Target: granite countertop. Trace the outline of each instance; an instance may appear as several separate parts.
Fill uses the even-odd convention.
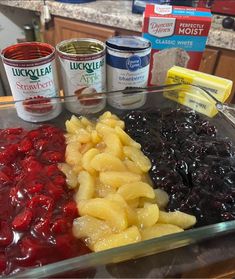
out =
[[[98,0],[94,2],[83,4],[73,4],[63,3],[52,0],[46,0],[51,14],[82,21],[99,24],[122,29],[141,32],[143,19],[142,15],[134,14],[131,11],[132,2],[129,0],[116,1],[110,0]],[[223,29],[221,23],[224,17],[219,15],[213,15],[212,27],[209,34],[207,44],[209,46],[219,47],[227,49],[235,50],[235,31]],[[0,0],[0,4],[30,10],[41,12],[43,7],[43,1],[37,0]]]

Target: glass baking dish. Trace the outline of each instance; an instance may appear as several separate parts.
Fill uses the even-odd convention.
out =
[[[169,235],[140,242],[135,244],[128,245],[100,252],[93,253],[78,257],[69,259],[44,266],[35,268],[28,268],[21,272],[14,275],[14,278],[20,277],[25,278],[56,277],[80,277],[85,278],[114,277],[135,277],[138,273],[140,277],[163,277],[175,274],[184,270],[192,269],[225,260],[229,257],[235,256],[231,251],[235,251],[235,249],[231,249],[228,253],[217,253],[225,243],[229,248],[233,247],[232,235],[235,230],[235,219],[234,221],[224,222],[212,225],[192,229],[176,234]],[[42,124],[25,122],[18,117],[14,105],[0,107],[0,128],[21,127],[28,129],[32,129]],[[183,108],[182,106],[163,97],[163,93],[151,93],[146,95],[147,99],[146,104],[137,110],[147,111],[170,108]],[[214,118],[210,118],[203,116],[216,126],[219,136],[229,138],[235,147],[235,136],[234,129],[230,122],[225,119],[218,113]],[[72,114],[64,108],[65,101],[61,100],[62,108],[62,112],[57,118],[46,122],[55,125],[65,130],[65,121],[70,118]],[[96,114],[84,115],[92,119],[96,119],[98,115],[108,110],[120,116],[128,112],[123,110],[115,109],[107,105],[104,110]],[[209,242],[215,242],[215,246],[207,248],[207,260],[198,265],[195,262],[206,248]],[[159,273],[162,268],[167,266],[171,266],[171,273]],[[142,270],[145,266],[147,270],[156,270],[150,275]],[[184,264],[187,257],[187,265]],[[133,274],[133,266],[135,271]]]

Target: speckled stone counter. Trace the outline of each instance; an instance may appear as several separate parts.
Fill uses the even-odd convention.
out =
[[[226,29],[225,30],[222,26],[222,21],[225,17],[226,16],[217,15],[213,15],[212,24],[211,30],[210,30],[208,38],[207,45],[217,47],[233,50],[235,50],[235,31]]]
[[[131,1],[99,0],[94,2],[83,4],[73,4],[63,3],[51,0],[47,1],[51,14],[54,15],[77,20],[99,24],[122,29],[141,32],[143,16],[141,15],[131,13]],[[235,50],[235,31],[227,30],[223,29],[221,23],[224,17],[217,15],[213,15],[212,27],[209,34],[207,45],[217,47],[228,49]],[[0,4],[15,7],[36,11],[41,12],[43,7],[43,0],[0,0]]]

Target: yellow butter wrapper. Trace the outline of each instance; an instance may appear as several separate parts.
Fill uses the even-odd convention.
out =
[[[166,82],[166,84],[180,83],[185,84],[189,84],[201,86],[210,91],[210,92],[218,101],[225,102],[231,94],[233,83],[231,80],[226,79],[207,74],[197,71],[192,70],[177,66],[173,66],[172,68],[168,70]]]
[[[203,96],[197,91],[192,89],[190,92],[184,91],[174,91],[164,92],[164,96],[167,98],[177,102],[190,108],[209,117],[214,117],[218,112],[215,105],[215,101],[207,99],[207,98]]]

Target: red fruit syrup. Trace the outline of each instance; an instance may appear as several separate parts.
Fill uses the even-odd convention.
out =
[[[73,192],[67,188],[64,175],[57,166],[57,163],[64,162],[65,148],[65,141],[63,133],[60,129],[50,125],[45,125],[29,132],[22,129],[8,129],[0,130],[0,275],[4,276],[18,272],[29,267],[36,267],[54,262],[88,253],[91,252],[81,240],[76,239],[72,233],[72,227],[73,219],[79,216],[76,205],[73,199]]]

